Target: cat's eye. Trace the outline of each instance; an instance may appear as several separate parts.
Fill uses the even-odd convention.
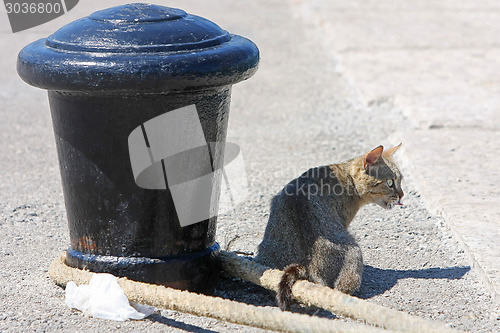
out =
[[[394,181],[392,179],[388,179],[386,182],[389,187],[392,188],[394,185]]]

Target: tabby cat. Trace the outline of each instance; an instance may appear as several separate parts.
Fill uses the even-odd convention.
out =
[[[279,286],[277,301],[282,310],[288,309],[291,303],[291,289],[296,280],[305,279],[337,289],[342,292],[350,294],[357,290],[361,285],[363,267],[362,254],[360,248],[347,229],[360,207],[368,203],[375,203],[387,209],[400,204],[404,194],[401,188],[402,175],[392,158],[393,154],[402,144],[386,151],[380,146],[362,156],[337,164],[312,168],[288,184],[272,199],[270,215],[263,240],[258,247],[258,253],[255,260],[262,264],[285,271]]]

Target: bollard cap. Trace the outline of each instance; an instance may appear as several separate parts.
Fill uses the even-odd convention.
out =
[[[50,90],[62,91],[101,92],[153,93],[194,89],[203,89],[226,86],[249,78],[256,71],[259,59],[259,51],[256,45],[248,39],[227,32],[214,23],[201,17],[188,14],[182,10],[157,5],[137,3],[114,7],[96,12],[87,17],[75,21],[63,27],[47,38],[41,39],[28,45],[19,53],[17,67],[18,72],[22,79],[31,85]]]

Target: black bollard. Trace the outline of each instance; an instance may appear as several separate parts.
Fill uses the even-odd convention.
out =
[[[22,79],[31,85],[48,90],[70,233],[70,247],[67,251],[66,263],[70,266],[127,277],[134,280],[191,290],[203,290],[217,282],[218,271],[212,260],[219,248],[215,240],[218,202],[223,164],[231,85],[251,77],[258,68],[259,49],[248,39],[228,33],[212,22],[177,9],[147,4],[129,4],[96,12],[89,16],[66,25],[47,38],[30,43],[19,53],[17,68]]]

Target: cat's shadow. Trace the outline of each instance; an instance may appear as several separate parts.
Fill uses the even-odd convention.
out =
[[[361,290],[353,295],[363,299],[368,299],[378,295],[382,294],[391,289],[402,279],[412,278],[417,279],[442,279],[453,280],[460,279],[470,270],[470,266],[438,268],[440,267],[421,269],[405,270],[383,269],[364,264],[363,280]]]

